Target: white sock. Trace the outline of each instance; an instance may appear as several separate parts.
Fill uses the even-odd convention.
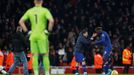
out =
[[[34,71],[34,75],[39,75],[39,73],[36,69],[36,71]]]
[[[101,73],[104,74],[105,74],[105,72]]]
[[[49,71],[45,71],[45,75],[50,75]]]
[[[87,72],[84,72],[84,74],[87,74]]]
[[[4,74],[8,73],[4,70],[0,71]]]

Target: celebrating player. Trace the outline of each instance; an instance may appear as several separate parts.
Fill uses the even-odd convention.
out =
[[[106,48],[104,48],[103,59],[103,71],[102,75],[110,75],[111,71],[109,69],[109,61],[110,55],[112,48],[111,40],[110,39],[108,33],[102,30],[102,27],[98,27],[94,30],[97,32],[93,34],[92,38],[96,37],[97,35],[100,36],[100,40],[94,42],[91,44],[102,45]]]
[[[48,37],[48,32],[52,31],[54,22],[53,18],[50,12],[47,8],[42,7],[43,1],[44,0],[34,0],[34,2],[35,6],[27,11],[20,20],[19,23],[22,27],[24,31],[24,32],[28,32],[28,30],[25,24],[26,19],[27,20],[30,20],[31,26],[30,42],[31,51],[33,56],[33,64],[34,74],[37,75],[39,74],[38,67],[38,55],[41,54],[43,58],[43,62],[45,71],[45,75],[51,75],[49,74],[50,64],[48,56],[49,50],[48,46],[49,48]],[[47,28],[47,19],[49,23],[48,24],[48,31]]]
[[[81,32],[80,32],[79,36],[78,36],[76,44],[74,48],[76,61],[77,62],[76,67],[76,71],[75,75],[79,75],[78,70],[78,66],[81,62],[82,63],[82,67],[84,72],[84,75],[87,75],[86,66],[85,57],[84,59],[83,50],[86,48],[84,47],[90,43],[90,39],[88,39],[88,31],[89,30],[85,29]]]

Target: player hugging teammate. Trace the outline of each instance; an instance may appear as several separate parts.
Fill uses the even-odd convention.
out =
[[[79,69],[78,65],[81,63],[82,63],[82,67],[84,72],[84,75],[87,75],[86,66],[85,57],[84,59],[83,50],[84,50],[86,45],[90,44],[90,38],[88,38],[88,29],[83,29],[79,34],[79,35],[76,42],[74,49],[75,52],[74,53],[77,64],[76,65],[76,71],[75,75],[79,75],[78,69]]]
[[[88,75],[86,70],[86,66],[85,59],[83,53],[82,53],[86,45],[89,46],[90,44],[93,45],[100,45],[104,46],[103,59],[103,65],[102,74],[100,75],[113,75],[110,73],[113,73],[111,69],[110,70],[111,66],[110,67],[111,63],[111,59],[110,57],[112,50],[112,46],[110,38],[107,32],[103,31],[102,28],[103,27],[96,27],[95,29],[95,33],[93,34],[91,38],[89,38],[88,34],[88,30],[86,29],[82,30],[79,35],[76,42],[74,49],[74,53],[76,60],[77,64],[76,65],[76,70],[75,75],[79,75],[78,70],[78,66],[81,62],[82,64],[82,66],[84,73],[83,75]],[[94,40],[98,35],[100,38],[99,40],[93,41],[91,40]]]
[[[107,32],[103,31],[102,27],[96,27],[95,30],[95,32],[91,38],[92,40],[96,37],[99,36],[100,38],[100,39],[93,42],[92,41],[92,45],[100,45],[104,46],[103,58],[103,62],[102,73],[101,75],[112,75],[113,71],[109,68],[111,68],[111,59],[112,61],[111,57],[112,51],[112,46],[110,38]],[[115,74],[115,69],[114,72]],[[118,75],[117,73],[116,75]]]

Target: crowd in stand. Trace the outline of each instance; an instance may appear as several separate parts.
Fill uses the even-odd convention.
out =
[[[126,42],[132,42],[134,38],[134,1],[132,0],[45,0],[43,5],[49,9],[50,9],[51,13],[52,13],[55,20],[55,24],[54,29],[49,38],[50,38],[50,57],[51,65],[55,66],[60,65],[66,65],[62,62],[66,62],[68,64],[70,63],[73,57],[73,47],[75,44],[75,42],[79,33],[83,28],[87,27],[89,29],[89,33],[91,36],[96,26],[102,26],[105,31],[107,31],[110,36],[111,40],[112,40],[115,64],[113,65],[120,65],[122,57],[122,51],[126,46]],[[10,39],[14,32],[15,32],[16,26],[18,26],[18,21],[27,9],[33,6],[33,0],[1,0],[0,5],[0,10],[1,8],[0,15],[0,48],[3,50],[8,50],[6,51],[12,50],[12,45],[10,41]],[[88,65],[92,65],[93,63],[93,55],[94,51],[93,51],[95,47],[89,46],[89,49],[85,50],[86,51],[85,53]],[[131,52],[134,52],[133,48]],[[30,26],[29,29],[30,31]]]

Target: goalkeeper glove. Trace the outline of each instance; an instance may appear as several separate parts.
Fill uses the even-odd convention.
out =
[[[33,31],[28,31],[28,35],[30,35],[32,32]]]
[[[44,33],[47,35],[49,35],[49,31],[48,30],[44,30]]]

